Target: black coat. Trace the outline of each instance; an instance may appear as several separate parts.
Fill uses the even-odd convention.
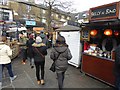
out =
[[[27,56],[31,58],[33,57],[32,51],[33,53],[32,48],[32,44],[36,41],[31,38],[29,40],[28,39],[26,43],[27,49]]]
[[[119,75],[120,77],[120,44],[115,50],[115,75]]]
[[[34,46],[32,48],[33,49],[33,57],[35,62],[42,62],[42,61],[45,61],[45,55],[47,55],[47,48],[45,44],[41,43],[39,44],[34,43],[32,46]],[[41,55],[41,54],[43,54]],[[44,55],[42,56],[42,55]],[[41,54],[40,53],[41,53]],[[44,56],[44,57],[43,57]]]

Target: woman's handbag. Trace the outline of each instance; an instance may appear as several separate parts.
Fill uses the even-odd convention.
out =
[[[53,62],[50,68],[51,71],[53,72],[57,71],[55,69],[55,60],[53,60]],[[61,53],[57,52],[59,53],[56,59],[56,61]]]
[[[54,61],[51,66],[50,69],[52,72],[55,72],[55,61]]]

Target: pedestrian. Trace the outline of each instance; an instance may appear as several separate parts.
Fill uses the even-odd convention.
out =
[[[36,73],[37,83],[40,84],[44,85],[45,84],[44,80],[44,76],[45,72],[44,74],[45,64],[45,55],[47,55],[47,47],[42,41],[41,37],[39,36],[37,36],[35,41],[36,42],[32,44],[33,48],[33,54],[34,62],[36,69]],[[41,78],[40,75],[40,68],[41,70]]]
[[[21,34],[20,36],[19,43],[20,41],[20,46],[22,57],[22,64],[26,64],[27,56],[27,48],[26,43],[28,39],[26,38],[28,37],[23,34]]]
[[[15,78],[16,80],[17,75],[14,75],[12,70],[12,66],[10,56],[12,56],[12,49],[7,45],[5,43],[7,39],[5,36],[1,38],[3,39],[0,41],[0,67],[2,64],[2,72],[0,68],[0,81],[1,83],[0,84],[2,85],[2,78],[1,80],[2,76],[2,75],[1,71],[2,73],[5,66],[6,67],[8,71],[10,78],[11,83]]]
[[[45,31],[41,31],[40,34],[41,39],[42,37],[42,42],[47,45],[48,44],[48,40],[47,35],[43,32]]]
[[[116,78],[115,82],[115,86],[116,90],[120,90],[120,44],[115,50],[115,63],[114,67],[116,68],[114,68],[115,74],[115,80]]]
[[[62,90],[63,89],[63,85],[66,69],[67,71],[68,65],[68,59],[69,61],[72,57],[70,50],[68,47],[68,45],[67,45],[64,37],[63,36],[59,36],[57,40],[56,41],[55,45],[54,45],[50,55],[50,57],[55,63],[55,70],[57,75],[58,83],[59,90]]]
[[[34,37],[31,33],[29,36],[29,38],[26,43],[27,49],[27,55],[30,61],[30,64],[31,68],[34,68],[34,64],[33,61],[34,63],[33,59],[33,55],[32,57],[33,53],[32,55],[33,50],[32,52],[33,48],[32,50],[32,44],[35,42]]]

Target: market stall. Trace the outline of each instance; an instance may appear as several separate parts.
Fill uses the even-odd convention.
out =
[[[63,36],[65,37],[66,41],[67,45],[68,44],[73,57],[72,58],[72,59],[68,61],[68,63],[76,67],[79,67],[80,66],[81,56],[81,50],[80,35],[80,27],[75,26],[71,25],[66,25],[62,27],[55,30],[58,32]]]
[[[96,7],[90,9],[89,13],[90,17],[89,19],[89,23],[83,26],[82,27],[81,40],[85,41],[84,42],[84,47],[85,47],[83,51],[82,58],[82,64],[81,71],[93,77],[110,85],[114,86],[115,82],[114,69],[114,59],[115,59],[114,55],[115,55],[114,51],[116,47],[120,44],[120,31],[119,10],[119,2],[114,2],[116,3],[111,3],[109,4]],[[87,43],[89,44],[86,44]]]

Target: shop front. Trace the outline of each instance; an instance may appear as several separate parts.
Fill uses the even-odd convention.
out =
[[[81,71],[91,76],[112,86],[114,86],[115,81],[114,70],[114,63],[115,59],[114,55],[115,55],[114,51],[116,47],[120,44],[120,31],[119,10],[119,2],[114,2],[116,3],[111,3],[109,4],[96,7],[90,9],[89,12],[90,17],[89,19],[89,23],[82,26],[81,36],[81,40],[85,43],[83,43],[84,45],[82,59],[82,64]]]

